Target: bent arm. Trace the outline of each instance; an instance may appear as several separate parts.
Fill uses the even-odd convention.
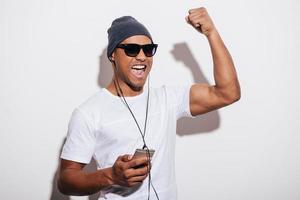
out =
[[[223,42],[218,32],[216,30],[207,36],[208,40],[211,50],[213,60],[214,68],[214,75],[215,85],[201,84],[196,84],[191,87],[190,96],[190,105],[192,115],[197,115],[205,113],[231,104],[240,99],[240,88],[239,83],[233,61],[229,52]]]
[[[61,159],[60,175],[58,181],[58,187],[60,191],[64,194],[69,195],[78,195],[76,196],[89,195],[97,192],[100,190],[113,185],[119,185],[127,187],[131,187],[136,185],[141,184],[148,175],[150,168],[150,163],[147,156],[144,156],[136,158],[132,158],[132,156],[127,155],[123,155],[118,157],[113,166],[108,168],[97,170],[95,172],[89,173],[83,171],[84,164],[72,161]]]
[[[112,185],[112,169],[110,168],[103,169],[90,173],[83,171],[85,164],[79,163],[72,161],[61,159],[60,172],[58,182],[58,188],[61,193],[68,195],[76,195],[80,196],[93,194],[106,187]]]
[[[190,92],[190,109],[193,116],[201,114],[223,107],[232,103],[240,99],[240,88],[236,72],[233,61],[229,52],[226,47],[205,8],[201,8],[191,9],[188,16],[186,18],[187,22],[193,26],[197,30],[202,33],[207,37],[210,47],[213,59],[214,75],[215,85],[202,84],[198,83],[192,86]]]

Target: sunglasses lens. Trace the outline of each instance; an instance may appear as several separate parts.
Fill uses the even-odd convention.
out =
[[[128,45],[124,46],[124,50],[127,56],[134,57],[138,55],[140,51],[141,48],[140,47],[138,44],[126,44]]]
[[[152,57],[155,53],[156,51],[157,45],[153,44],[148,44],[143,46],[143,50],[144,54],[148,57]]]

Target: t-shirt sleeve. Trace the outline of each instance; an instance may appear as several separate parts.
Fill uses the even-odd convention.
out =
[[[62,150],[61,157],[62,159],[71,160],[76,162],[85,163],[89,163],[94,153],[96,137],[95,136],[95,132],[91,122],[85,113],[78,108],[76,108],[72,114],[68,127],[68,131],[67,138]]]
[[[182,117],[193,117],[190,110],[190,91],[191,85],[188,85],[184,86],[172,86],[165,88],[167,89],[167,93],[171,106],[174,108],[177,119],[181,118]]]

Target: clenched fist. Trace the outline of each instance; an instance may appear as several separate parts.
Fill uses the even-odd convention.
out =
[[[197,8],[189,10],[189,14],[190,15],[186,16],[186,21],[191,25],[197,30],[207,36],[207,37],[216,30],[212,20],[208,14],[207,10],[203,7],[199,7],[201,8]]]

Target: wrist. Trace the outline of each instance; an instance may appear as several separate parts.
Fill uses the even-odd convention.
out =
[[[100,182],[103,182],[104,180],[104,185],[107,186],[112,186],[114,183],[113,175],[113,171],[111,167],[110,168],[106,168],[100,171],[102,171],[102,176],[100,176],[100,180],[101,178]]]
[[[219,34],[216,28],[215,28],[212,30],[206,35],[208,40],[213,40],[219,37]]]

